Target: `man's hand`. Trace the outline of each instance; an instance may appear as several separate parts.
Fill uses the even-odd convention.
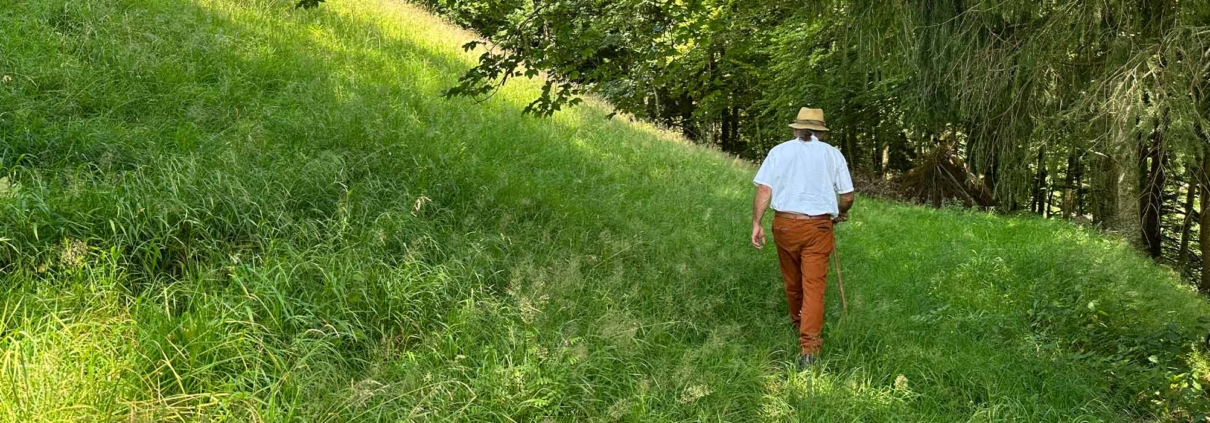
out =
[[[754,224],[752,231],[751,240],[752,246],[758,250],[761,250],[766,241],[765,233],[762,226],[758,224]]]
[[[761,224],[765,210],[768,208],[772,195],[772,188],[765,185],[757,184],[753,204],[753,218],[752,222],[753,226],[751,240],[752,246],[760,251],[765,243],[765,236],[763,228]]]
[[[832,220],[834,224],[845,222],[849,220],[848,212],[843,212],[845,213],[839,213],[836,218]]]

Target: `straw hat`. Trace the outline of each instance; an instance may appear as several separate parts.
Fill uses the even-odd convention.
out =
[[[808,129],[818,131],[829,131],[825,125],[824,114],[823,109],[814,109],[803,107],[800,110],[795,121],[789,125],[793,129]]]

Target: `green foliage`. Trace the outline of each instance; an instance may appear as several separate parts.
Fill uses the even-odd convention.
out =
[[[1093,154],[1120,155],[1134,150],[1132,134],[1165,131],[1182,154],[1197,154],[1205,143],[1191,128],[1210,118],[1189,91],[1206,91],[1206,49],[1210,44],[1210,13],[1202,2],[1117,1],[1098,3],[975,2],[941,1],[886,7],[882,3],[839,1],[806,5],[782,1],[606,2],[563,0],[530,4],[459,0],[422,0],[497,43],[449,94],[481,97],[515,76],[548,72],[553,78],[527,110],[548,116],[585,92],[600,94],[620,111],[675,128],[696,140],[720,145],[727,152],[754,157],[785,137],[784,124],[802,104],[826,108],[842,139],[835,140],[858,167],[880,171],[877,155],[887,147],[901,154],[934,147],[938,138],[957,133],[975,171],[984,173],[1002,203],[1009,204],[1032,196],[1030,160],[1040,147],[1059,139],[1082,156]],[[1160,114],[1170,114],[1171,124],[1158,122]]]
[[[525,108],[524,112],[547,116],[563,108],[580,103],[579,97],[591,87],[625,79],[629,89],[641,92],[668,79],[657,75],[663,60],[673,54],[675,43],[687,39],[683,33],[694,29],[682,21],[701,7],[696,2],[659,4],[646,1],[596,2],[573,2],[557,1],[536,3],[500,2],[429,1],[424,3],[448,14],[460,23],[492,36],[493,45],[479,57],[479,65],[463,75],[458,84],[446,94],[485,98],[513,77],[535,78],[541,72],[547,73],[540,95]],[[635,106],[637,99],[628,101],[622,96],[610,98],[624,107]]]
[[[1196,348],[1210,304],[1123,245],[1059,222],[895,205],[861,198],[853,221],[837,230],[850,304],[847,317],[831,301],[822,364],[805,374],[791,371],[795,349],[772,252],[744,248],[752,166],[645,125],[607,120],[608,109],[593,103],[539,120],[518,116],[543,88],[542,80],[513,82],[484,103],[439,97],[474,60],[458,48],[471,39],[423,12],[390,0],[342,0],[305,14],[290,11],[293,0],[234,1],[103,0],[84,3],[18,2],[0,16],[0,336],[0,420],[7,421],[708,421],[1079,421],[1192,420],[1206,411],[1207,353]]]
[[[701,122],[729,113],[733,116],[760,94],[733,82],[759,80],[765,60],[762,44],[768,37],[753,26],[775,26],[793,7],[793,1],[778,4],[741,2],[557,1],[536,3],[429,0],[420,2],[489,37],[494,44],[447,94],[483,98],[516,76],[536,77],[539,71],[547,73],[547,84],[525,111],[545,116],[577,102],[575,98],[590,92],[604,97],[619,111],[681,129],[687,136],[708,139],[712,130]],[[738,141],[738,134],[728,139]]]

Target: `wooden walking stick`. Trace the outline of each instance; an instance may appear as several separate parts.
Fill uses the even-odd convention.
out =
[[[840,263],[834,239],[834,246],[831,254],[833,262],[834,263],[837,275],[838,285],[842,298],[842,315],[847,315],[847,301],[843,281]]]

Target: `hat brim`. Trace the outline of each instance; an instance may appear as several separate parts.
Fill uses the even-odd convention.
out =
[[[795,129],[806,129],[825,132],[829,131],[828,128],[821,125],[805,124],[795,123],[791,123],[788,127]]]

